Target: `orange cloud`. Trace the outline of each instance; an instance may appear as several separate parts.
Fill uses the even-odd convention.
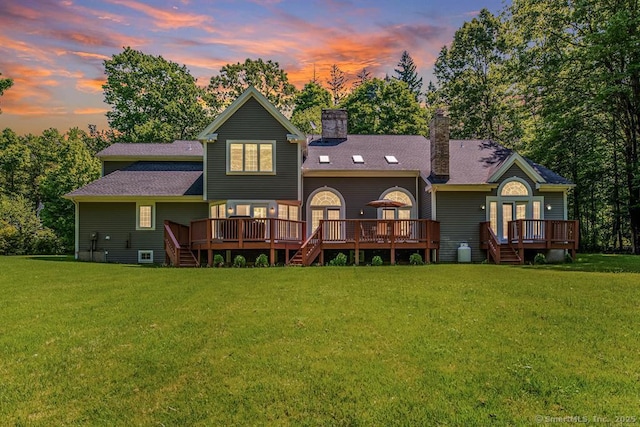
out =
[[[73,112],[74,114],[83,115],[99,114],[103,114],[109,111],[109,109],[107,108],[103,108],[85,107],[87,108],[83,108],[75,109]]]
[[[127,7],[142,13],[150,17],[154,20],[154,25],[164,30],[192,27],[202,28],[206,30],[207,25],[211,24],[212,20],[210,16],[181,12],[175,9],[167,10],[150,6],[140,2],[132,0],[110,0],[110,3]]]
[[[76,83],[76,89],[82,92],[89,93],[102,93],[103,89],[102,86],[106,80],[105,78],[96,78],[94,79],[78,79]]]

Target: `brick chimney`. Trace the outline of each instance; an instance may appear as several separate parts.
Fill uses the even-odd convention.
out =
[[[347,139],[347,125],[348,117],[346,109],[323,109],[321,117],[322,125],[322,139]]]
[[[450,160],[449,153],[450,123],[450,118],[445,116],[441,109],[437,109],[435,115],[430,124],[430,139],[431,161],[431,175],[439,179],[447,180],[449,177],[449,164]]]

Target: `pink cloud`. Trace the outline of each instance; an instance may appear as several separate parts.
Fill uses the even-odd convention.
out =
[[[127,7],[142,13],[150,17],[154,20],[154,25],[159,28],[165,30],[193,27],[204,29],[213,22],[210,16],[188,13],[184,12],[180,12],[175,9],[166,9],[154,7],[134,0],[110,0],[110,3]]]

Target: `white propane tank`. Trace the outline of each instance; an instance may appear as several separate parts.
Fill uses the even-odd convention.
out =
[[[458,259],[458,263],[470,263],[471,261],[471,249],[466,242],[462,242],[457,250]]]

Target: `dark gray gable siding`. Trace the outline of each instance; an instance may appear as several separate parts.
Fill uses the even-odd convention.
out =
[[[367,203],[380,197],[381,193],[390,188],[396,186],[401,187],[411,193],[420,207],[420,199],[415,195],[416,183],[416,177],[308,177],[304,179],[304,202],[303,214],[306,219],[306,205],[311,193],[318,189],[326,186],[340,192],[346,203],[346,219],[375,219],[377,216],[377,211],[375,207],[366,206]],[[364,215],[359,215],[362,208]]]
[[[480,248],[480,223],[486,221],[486,210],[481,210],[481,205],[485,205],[488,192],[475,192],[441,191],[436,193],[436,203],[437,218],[440,222],[441,232],[440,260],[444,262],[453,262],[457,260],[457,250],[462,242],[468,243],[471,248],[472,261],[479,262],[485,260],[485,254]]]
[[[242,199],[275,199],[298,200],[298,144],[287,142],[288,131],[266,110],[255,99],[251,98],[241,107],[217,130],[218,136],[217,141],[207,145],[207,200]],[[227,140],[276,140],[276,175],[226,175],[226,152]]]
[[[104,161],[103,164],[103,176],[107,175],[117,170],[121,170],[124,169],[134,163],[136,162],[134,161]]]
[[[164,228],[163,224],[165,219],[187,225],[193,220],[208,217],[207,204],[203,202],[185,203],[156,203],[156,225],[155,230],[136,231],[136,202],[120,202],[96,203],[80,202],[79,206],[80,212],[79,247],[80,252],[90,250],[91,241],[90,236],[92,232],[99,232],[96,251],[107,251],[107,261],[121,263],[138,263],[138,250],[154,250],[154,263],[161,263],[165,262],[164,243]],[[127,240],[131,242],[127,249]],[[110,239],[106,240],[107,235]]]
[[[499,186],[502,182],[507,181],[514,177],[517,177],[525,180],[532,189],[535,190],[536,183],[516,164],[514,163],[500,178],[498,181]]]

